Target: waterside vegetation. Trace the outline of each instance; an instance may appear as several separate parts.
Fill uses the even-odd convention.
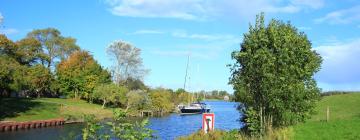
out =
[[[311,119],[304,123],[300,123],[292,126],[285,127],[278,129],[268,129],[265,134],[260,137],[252,137],[243,132],[239,130],[233,130],[229,131],[217,130],[208,134],[204,134],[202,131],[197,132],[193,134],[179,138],[181,140],[218,140],[216,139],[233,140],[235,139],[240,140],[252,140],[256,139],[273,140],[273,139],[284,140],[292,139],[297,140],[306,140],[315,138],[320,140],[335,139],[359,139],[360,137],[359,130],[360,132],[360,108],[360,92],[341,92],[341,94],[336,94],[340,92],[328,92],[327,94],[331,93],[330,95],[324,96],[321,99],[316,105],[315,109],[315,113],[311,115]],[[327,118],[327,108],[329,108],[329,115]]]

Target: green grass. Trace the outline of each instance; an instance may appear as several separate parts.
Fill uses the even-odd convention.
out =
[[[308,122],[294,126],[293,128],[294,134],[294,139],[299,140],[318,139],[322,139],[326,140],[331,139],[360,139],[360,93],[355,93],[351,94],[346,94],[326,96],[319,102],[316,108],[317,114],[312,116],[312,117]],[[330,117],[328,122],[326,122],[326,113],[327,107],[329,107],[330,113]]]
[[[314,114],[311,119],[304,123],[282,129],[275,130],[269,131],[263,137],[264,140],[282,139],[287,140],[287,139],[304,140],[341,140],[345,139],[354,140],[360,140],[360,93],[353,93],[349,94],[343,94],[327,96],[323,97],[317,104],[316,109],[317,114]],[[209,135],[205,135],[199,132],[186,136],[180,138],[178,139],[185,140],[195,140],[197,139],[206,140],[227,139],[252,140],[257,138],[250,138],[243,134],[221,131],[215,131]],[[328,122],[326,120],[326,112],[328,106],[330,110],[330,118]]]
[[[105,118],[112,117],[112,111],[109,109],[102,109],[100,105],[94,104],[90,104],[85,101],[81,100],[66,99],[52,98],[27,99],[7,98],[1,99],[0,106],[0,121],[23,121],[42,120],[60,118],[75,120],[79,120],[85,114],[94,114],[97,118],[101,119]]]

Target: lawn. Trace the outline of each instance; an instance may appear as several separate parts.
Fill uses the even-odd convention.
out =
[[[318,139],[322,139],[326,140],[331,139],[360,139],[360,93],[354,93],[352,94],[346,94],[327,96],[323,97],[316,107],[317,114],[312,116],[311,120],[310,120],[305,123],[297,125],[293,127],[294,133],[294,139],[299,140]],[[330,113],[330,118],[328,122],[326,122],[326,113],[327,107],[329,107]]]
[[[112,113],[111,109],[102,109],[100,105],[94,104],[90,104],[85,101],[81,100],[68,99],[50,98],[28,99],[7,98],[1,99],[0,106],[0,121],[24,121],[41,120],[59,118],[72,119],[76,120],[80,118],[85,114],[94,114],[96,117],[101,119],[111,117]]]

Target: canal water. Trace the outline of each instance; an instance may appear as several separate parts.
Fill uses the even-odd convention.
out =
[[[149,119],[150,124],[147,126],[151,129],[154,130],[154,134],[158,139],[171,140],[176,138],[182,136],[188,135],[197,131],[201,129],[201,125],[202,114],[188,115],[182,115],[174,113],[166,116],[160,117],[153,117]],[[23,130],[11,132],[0,132],[0,140],[46,140],[77,139],[81,139],[81,129],[83,128],[83,124],[67,124],[69,125],[51,127],[34,129],[28,130]],[[238,103],[234,102],[214,101],[206,101],[205,103],[211,106],[211,110],[215,115],[215,129],[227,130],[238,129],[242,127],[241,123],[238,121],[241,115],[236,109]]]

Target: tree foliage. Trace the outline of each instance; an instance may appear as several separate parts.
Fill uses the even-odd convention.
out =
[[[91,94],[92,94],[94,89],[97,85],[110,82],[110,74],[97,63],[90,54],[86,51],[77,51],[70,55],[69,58],[59,63],[56,70],[57,77],[59,81],[60,87],[60,91],[66,95],[78,98],[83,97],[81,98],[89,99]]]
[[[92,96],[93,96],[94,99],[98,99],[102,100],[103,104],[102,108],[103,106],[103,109],[108,102],[117,103],[124,105],[126,102],[126,94],[128,91],[128,89],[122,86],[115,85],[114,83],[110,83],[108,84],[103,84],[96,87]],[[119,105],[118,107],[120,107]]]
[[[80,50],[79,46],[76,45],[76,41],[74,38],[68,37],[63,37],[60,32],[60,31],[54,28],[47,28],[45,29],[38,29],[31,31],[33,32],[28,33],[27,38],[35,39],[40,42],[41,46],[42,46],[42,50],[44,50],[45,55],[43,55],[47,58],[42,59],[42,64],[48,66],[46,67],[50,69],[51,66],[55,66],[55,63],[59,60],[63,60],[67,58],[71,53],[75,51]]]
[[[114,109],[114,114],[113,121],[102,123],[97,120],[96,120],[94,116],[85,116],[86,123],[85,126],[82,131],[82,138],[85,140],[105,140],[110,139],[131,140],[142,140],[147,139],[154,138],[153,133],[151,129],[145,127],[148,123],[148,119],[145,119],[139,122],[138,121],[134,122],[130,122],[126,117],[127,115],[125,111],[121,109],[116,109],[115,111]],[[108,128],[110,128],[110,131],[100,131],[101,129],[103,130]]]
[[[160,88],[159,88],[152,90],[150,93],[150,97],[153,110],[154,110],[161,113],[164,112],[170,112],[174,108],[174,104],[175,103],[171,102],[171,98],[172,98],[171,94],[168,90]]]
[[[36,30],[31,32],[24,38],[16,42],[13,42],[4,35],[0,35],[0,45],[1,63],[6,64],[2,69],[2,73],[8,75],[3,75],[1,81],[2,88],[0,92],[9,95],[9,93],[16,93],[17,95],[21,94],[23,96],[35,96],[39,97],[43,95],[49,96],[56,95],[58,90],[59,85],[55,85],[59,82],[54,76],[53,69],[49,66],[54,66],[58,60],[64,59],[73,52],[80,49],[76,44],[76,40],[70,37],[63,37],[57,29],[51,28]]]
[[[126,107],[125,111],[127,112],[128,110],[135,111],[140,111],[148,108],[149,106],[150,108],[151,102],[148,93],[145,92],[147,91],[139,90],[132,90],[126,94]]]
[[[31,38],[23,39],[17,42],[10,41],[5,35],[0,35],[0,55],[1,53],[0,62],[1,67],[0,78],[0,85],[1,90],[0,93],[9,96],[9,93],[13,92],[18,93],[20,92],[25,93],[35,93],[38,97],[43,94],[49,91],[48,85],[52,77],[51,73],[46,70],[42,69],[42,66],[37,64],[37,60],[38,60],[42,57],[39,42]]]
[[[26,76],[25,76],[27,84],[27,89],[31,91],[32,94],[33,92],[35,96],[40,97],[45,93],[50,93],[50,86],[53,79],[52,78],[50,70],[40,64],[38,64],[34,66],[27,69]]]
[[[147,74],[148,70],[144,69],[143,66],[143,62],[141,56],[140,58],[141,50],[126,42],[122,41],[113,41],[108,47],[106,51],[107,53],[111,58],[114,62],[113,68],[112,70],[115,83],[120,84],[127,81],[128,79],[137,80],[142,80],[143,77]]]
[[[285,126],[294,124],[298,122],[303,122],[309,115],[312,111],[319,96],[320,90],[317,86],[313,76],[320,68],[322,60],[319,54],[311,49],[311,44],[307,37],[303,32],[299,32],[296,28],[289,23],[285,23],[281,21],[272,19],[265,27],[264,15],[262,14],[256,18],[256,23],[254,26],[250,25],[249,32],[245,34],[241,47],[240,51],[234,51],[231,58],[236,61],[231,69],[232,75],[230,78],[230,82],[233,86],[238,100],[244,104],[245,121],[248,127],[256,128],[251,132],[258,132],[263,131],[266,125],[271,125],[277,127]],[[250,123],[246,120],[255,120]]]

